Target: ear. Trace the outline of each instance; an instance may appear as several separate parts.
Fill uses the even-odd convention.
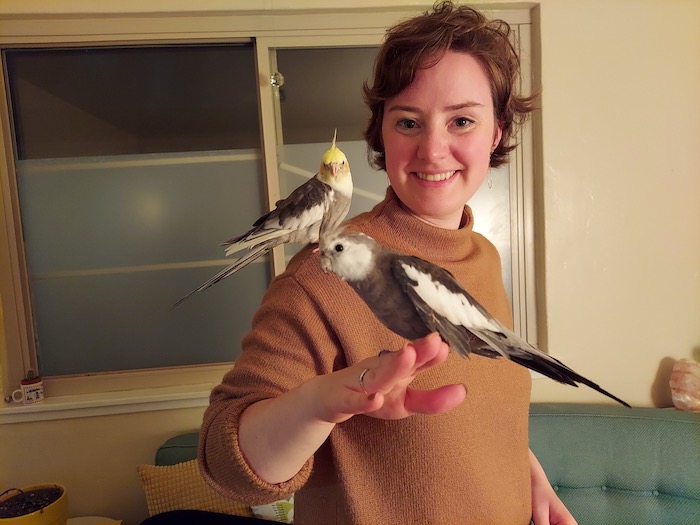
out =
[[[495,149],[498,145],[499,144],[502,137],[502,127],[500,123],[497,124],[494,134],[494,139],[492,145],[491,151],[495,150]]]

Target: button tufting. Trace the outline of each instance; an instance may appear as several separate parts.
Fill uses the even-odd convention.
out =
[[[604,491],[607,491],[607,486],[604,485],[600,488]]]
[[[657,490],[653,490],[652,493],[655,496],[659,496],[659,492]]]

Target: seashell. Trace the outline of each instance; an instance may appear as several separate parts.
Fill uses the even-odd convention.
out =
[[[678,361],[674,364],[670,380],[670,384],[673,404],[677,409],[687,411],[696,412],[700,412],[700,363],[690,359],[684,358]]]

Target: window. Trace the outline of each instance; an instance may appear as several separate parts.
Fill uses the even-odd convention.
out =
[[[213,289],[204,311],[168,311],[178,296],[206,279],[222,258],[216,246],[234,232],[248,228],[247,218],[261,215],[264,207],[253,44],[216,46],[177,46],[20,50],[6,51],[17,150],[16,173],[39,372],[46,377],[228,362],[232,355],[227,341],[241,339],[269,281],[269,268],[263,264],[251,265],[246,279],[232,279],[223,290]]]
[[[385,195],[386,176],[368,168],[362,134],[368,113],[361,102],[360,85],[370,76],[373,58],[385,27],[412,11],[320,11],[305,15],[255,12],[160,18],[158,29],[136,15],[127,21],[95,16],[88,35],[84,21],[51,19],[23,34],[21,17],[9,24],[7,33],[0,33],[7,104],[0,115],[3,145],[1,242],[9,248],[0,261],[0,285],[7,355],[1,364],[4,396],[32,369],[43,374],[48,395],[138,388],[146,379],[150,385],[216,382],[238,354],[239,343],[268,284],[298,247],[286,247],[170,311],[172,304],[228,263],[218,244],[245,229],[272,204],[313,174],[337,127],[339,143],[351,161],[356,189],[351,215],[370,208]],[[502,253],[505,283],[512,297],[517,330],[535,342],[533,281],[530,132],[527,128],[511,165],[492,172],[490,188],[485,185],[471,203],[477,220],[475,228],[491,238]],[[526,67],[529,47],[529,12],[497,12],[516,27]],[[345,83],[314,91],[325,64],[332,63],[346,67]],[[332,37],[316,28],[337,27]]]

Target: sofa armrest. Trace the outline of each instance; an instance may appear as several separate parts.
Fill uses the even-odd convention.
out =
[[[159,466],[164,466],[173,465],[191,460],[197,458],[199,437],[198,432],[192,432],[174,436],[162,444],[156,452],[155,459],[155,464]]]

